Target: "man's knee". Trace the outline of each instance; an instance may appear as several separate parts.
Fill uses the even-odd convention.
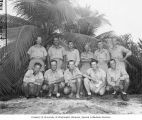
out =
[[[42,90],[44,91],[48,91],[49,90],[49,86],[45,84],[42,86]]]
[[[63,89],[65,87],[65,83],[63,82],[62,81],[59,85],[59,89]]]
[[[80,83],[82,82],[82,79],[81,78],[77,78],[77,82]]]
[[[99,92],[100,95],[104,95],[105,91],[105,88],[102,88]]]

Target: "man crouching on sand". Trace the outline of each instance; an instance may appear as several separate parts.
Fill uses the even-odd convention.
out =
[[[98,63],[98,61],[94,59],[92,59],[90,63],[91,67],[91,68],[88,69],[86,74],[82,75],[85,77],[84,80],[84,85],[86,89],[88,95],[88,99],[91,99],[92,95],[91,97],[91,92],[102,96],[103,94],[104,96],[106,85],[106,73],[103,69],[99,68]]]
[[[44,79],[43,75],[41,71],[41,66],[43,66],[39,63],[35,63],[34,66],[34,68],[30,70],[27,71],[25,75],[23,80],[23,84],[22,86],[23,92],[24,92],[26,97],[29,98],[32,93],[32,96],[38,97],[39,93],[41,89],[42,84]]]
[[[76,93],[76,98],[80,98],[80,93],[81,81],[82,75],[78,68],[75,66],[75,61],[71,60],[69,61],[68,62],[68,69],[65,71],[64,76],[65,81],[66,85],[70,87],[71,89],[71,94],[68,96],[71,98],[73,98]],[[65,92],[64,94],[66,94]]]
[[[126,69],[121,69],[118,67],[116,67],[116,61],[113,59],[111,59],[109,63],[110,64],[110,68],[108,69],[107,76],[108,86],[106,88],[107,91],[113,90],[114,92],[113,91],[114,98],[117,98],[118,93],[121,92],[121,96],[124,101],[128,101],[129,99],[127,97],[127,92],[126,94],[129,84],[129,76],[125,70]]]
[[[50,97],[55,94],[57,98],[60,97],[60,90],[64,88],[65,85],[64,81],[63,72],[61,69],[57,69],[57,64],[58,64],[56,60],[54,60],[50,61],[50,63],[51,69],[47,70],[44,75],[45,80],[44,83],[44,84],[42,88],[44,91],[48,86],[48,92],[49,90],[48,94],[48,97]]]

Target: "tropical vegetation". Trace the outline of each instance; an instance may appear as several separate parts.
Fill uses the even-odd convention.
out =
[[[27,68],[28,64],[27,50],[28,50],[30,46],[34,44],[34,41],[38,35],[42,36],[43,40],[43,44],[46,48],[46,46],[52,43],[52,39],[54,35],[59,35],[54,33],[57,29],[60,33],[65,41],[61,41],[62,45],[66,46],[66,41],[73,40],[73,41],[80,52],[83,50],[85,44],[88,42],[94,43],[92,46],[93,50],[95,49],[96,41],[100,39],[104,40],[111,35],[112,35],[112,31],[104,33],[98,36],[95,35],[95,32],[104,24],[110,24],[103,14],[99,14],[99,12],[92,12],[88,7],[82,8],[84,7],[73,7],[70,0],[14,0],[13,4],[15,9],[17,12],[17,16],[12,16],[8,15],[7,18],[8,27],[7,32],[8,44],[0,49],[1,58],[0,73],[0,96],[13,95],[21,95],[20,88],[21,83],[22,85],[22,79],[25,72]],[[126,47],[132,50],[133,56],[128,59],[128,67],[129,73],[134,73],[131,76],[131,80],[130,93],[138,93],[142,92],[141,71],[142,66],[141,65],[141,58],[142,40],[140,40],[138,44],[134,43],[130,35],[120,36],[120,42]],[[1,15],[0,17],[4,26],[5,23],[5,15]]]

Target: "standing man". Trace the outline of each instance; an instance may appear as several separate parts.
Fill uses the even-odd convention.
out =
[[[50,60],[51,69],[47,70],[44,75],[45,81],[44,80],[44,85],[43,85],[44,87],[42,88],[46,88],[47,85],[49,88],[49,95],[47,96],[51,97],[53,93],[54,95],[55,93],[56,97],[60,97],[60,93],[59,90],[64,88],[65,86],[64,82],[63,71],[61,69],[57,69],[57,62],[56,60],[52,60],[51,62]]]
[[[123,70],[121,71],[125,70],[126,71],[125,63],[127,58],[128,57],[132,55],[132,52],[124,47],[120,45],[119,44],[116,38],[112,38],[113,47],[111,48],[110,49],[111,58],[114,59],[115,59],[116,63],[116,67],[118,67],[118,68]],[[124,55],[125,53],[125,57]]]
[[[44,63],[46,59],[47,53],[46,49],[41,45],[42,41],[42,38],[41,37],[37,37],[36,44],[34,46],[30,47],[30,48],[27,53],[28,53],[28,54],[30,58],[29,69],[32,69],[35,63],[40,63],[42,66],[41,71],[44,71],[45,65],[45,63]]]
[[[53,40],[53,44],[48,50],[48,65],[49,67],[47,68],[50,68],[50,61],[55,60],[57,61],[57,69],[65,69],[65,50],[59,43],[59,39],[56,37],[55,36]]]
[[[116,61],[113,59],[111,59],[109,63],[110,64],[110,68],[108,69],[107,76],[108,86],[106,88],[107,91],[113,90],[114,92],[113,94],[116,99],[119,91],[120,93],[121,91],[121,96],[124,101],[127,101],[128,100],[127,96],[127,92],[126,94],[129,84],[129,76],[125,70],[124,69],[120,69],[116,67]]]
[[[75,65],[77,68],[80,62],[80,58],[79,51],[78,50],[74,48],[74,45],[72,41],[69,41],[68,44],[68,48],[69,48],[66,52],[66,58],[67,62],[71,60],[75,62]]]
[[[81,83],[81,81],[82,75],[78,68],[75,66],[75,61],[71,60],[69,61],[68,62],[68,69],[64,72],[64,76],[65,82],[67,85],[67,86],[71,87],[71,92],[70,96],[71,98],[74,97],[75,93],[76,94],[76,98],[80,98],[80,90],[82,81]]]
[[[33,69],[28,70],[25,75],[23,81],[23,87],[22,85],[23,93],[24,91],[26,97],[29,98],[30,96],[30,91],[33,91],[34,92],[34,96],[38,97],[36,96],[38,96],[41,89],[42,84],[44,79],[42,72],[40,72],[41,66],[43,66],[39,63],[35,63]]]
[[[103,48],[103,44],[100,40],[98,43],[98,50],[95,51],[94,56],[95,59],[98,60],[98,64],[99,68],[101,68],[105,71],[107,71],[108,67],[108,62],[110,59],[110,55],[108,51],[109,50],[107,50]]]
[[[89,98],[91,98],[91,92],[97,94],[102,95],[100,96],[104,95],[106,86],[106,72],[100,68],[98,66],[98,61],[94,59],[92,59],[90,63],[91,68],[88,69],[86,74],[82,75],[85,77],[84,80],[84,85],[85,87]]]
[[[84,48],[84,52],[81,53],[81,66],[80,70],[82,73],[86,73],[86,70],[90,68],[90,62],[92,58],[93,60],[94,55],[93,57],[93,52],[91,52],[91,48],[90,48],[89,44],[86,44]]]

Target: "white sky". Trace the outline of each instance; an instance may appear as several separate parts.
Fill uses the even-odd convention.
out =
[[[73,2],[76,4],[78,4],[81,6],[86,6],[86,5],[90,6],[92,11],[94,10],[98,10],[99,12],[100,13],[105,14],[107,19],[109,20],[112,25],[113,26],[103,26],[98,32],[98,34],[111,30],[113,30],[117,33],[115,34],[120,34],[131,33],[133,36],[135,41],[139,40],[138,39],[138,38],[142,38],[142,13],[141,15],[142,9],[142,0],[73,0],[77,2]],[[8,6],[8,14],[16,15],[12,8],[12,6],[9,1]]]

